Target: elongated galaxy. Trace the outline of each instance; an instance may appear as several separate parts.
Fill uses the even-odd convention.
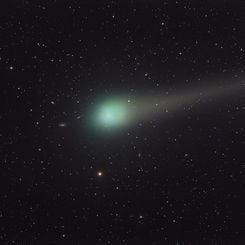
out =
[[[131,96],[121,96],[108,98],[97,104],[92,114],[92,122],[94,126],[100,129],[116,129],[144,121],[150,120],[154,117],[158,116],[160,121],[164,115],[167,112],[183,108],[190,107],[196,104],[204,103],[213,99],[220,100],[228,96],[234,96],[244,90],[244,82],[240,82],[238,83],[220,86],[215,85],[206,87],[202,86],[186,89],[182,89],[178,91],[169,93],[170,92],[163,92],[162,94],[156,93],[153,95],[148,95],[146,92],[139,95]]]

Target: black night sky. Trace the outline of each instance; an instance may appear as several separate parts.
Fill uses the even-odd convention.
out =
[[[0,125],[0,244],[7,245],[144,245],[245,244],[245,153],[245,90],[243,86],[245,75],[245,5],[242,1],[214,0],[162,0],[131,0],[111,1],[97,0],[9,0],[0,4],[0,96],[1,102]],[[149,117],[145,120],[139,120],[136,124],[111,130],[99,131],[88,119],[99,101],[122,93],[131,104],[136,96],[174,93],[184,89],[191,90],[201,85],[203,89],[212,86],[231,86],[241,83],[240,89],[218,98],[212,97],[187,105],[183,105],[177,111],[165,107],[162,117]]]

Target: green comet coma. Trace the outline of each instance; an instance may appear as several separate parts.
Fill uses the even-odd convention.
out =
[[[124,102],[116,101],[110,101],[98,106],[95,113],[94,122],[99,128],[111,129],[115,128],[120,127],[126,124],[128,115],[127,110],[127,106]]]

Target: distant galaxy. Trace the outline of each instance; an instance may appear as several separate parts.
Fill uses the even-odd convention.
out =
[[[63,122],[59,123],[58,126],[62,128],[67,126],[67,124]]]

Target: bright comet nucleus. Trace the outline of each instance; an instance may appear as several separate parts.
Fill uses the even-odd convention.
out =
[[[107,128],[109,129],[123,126],[127,121],[128,114],[127,112],[126,103],[125,103],[121,101],[113,100],[102,104],[98,106],[95,115],[94,121],[98,127]]]

